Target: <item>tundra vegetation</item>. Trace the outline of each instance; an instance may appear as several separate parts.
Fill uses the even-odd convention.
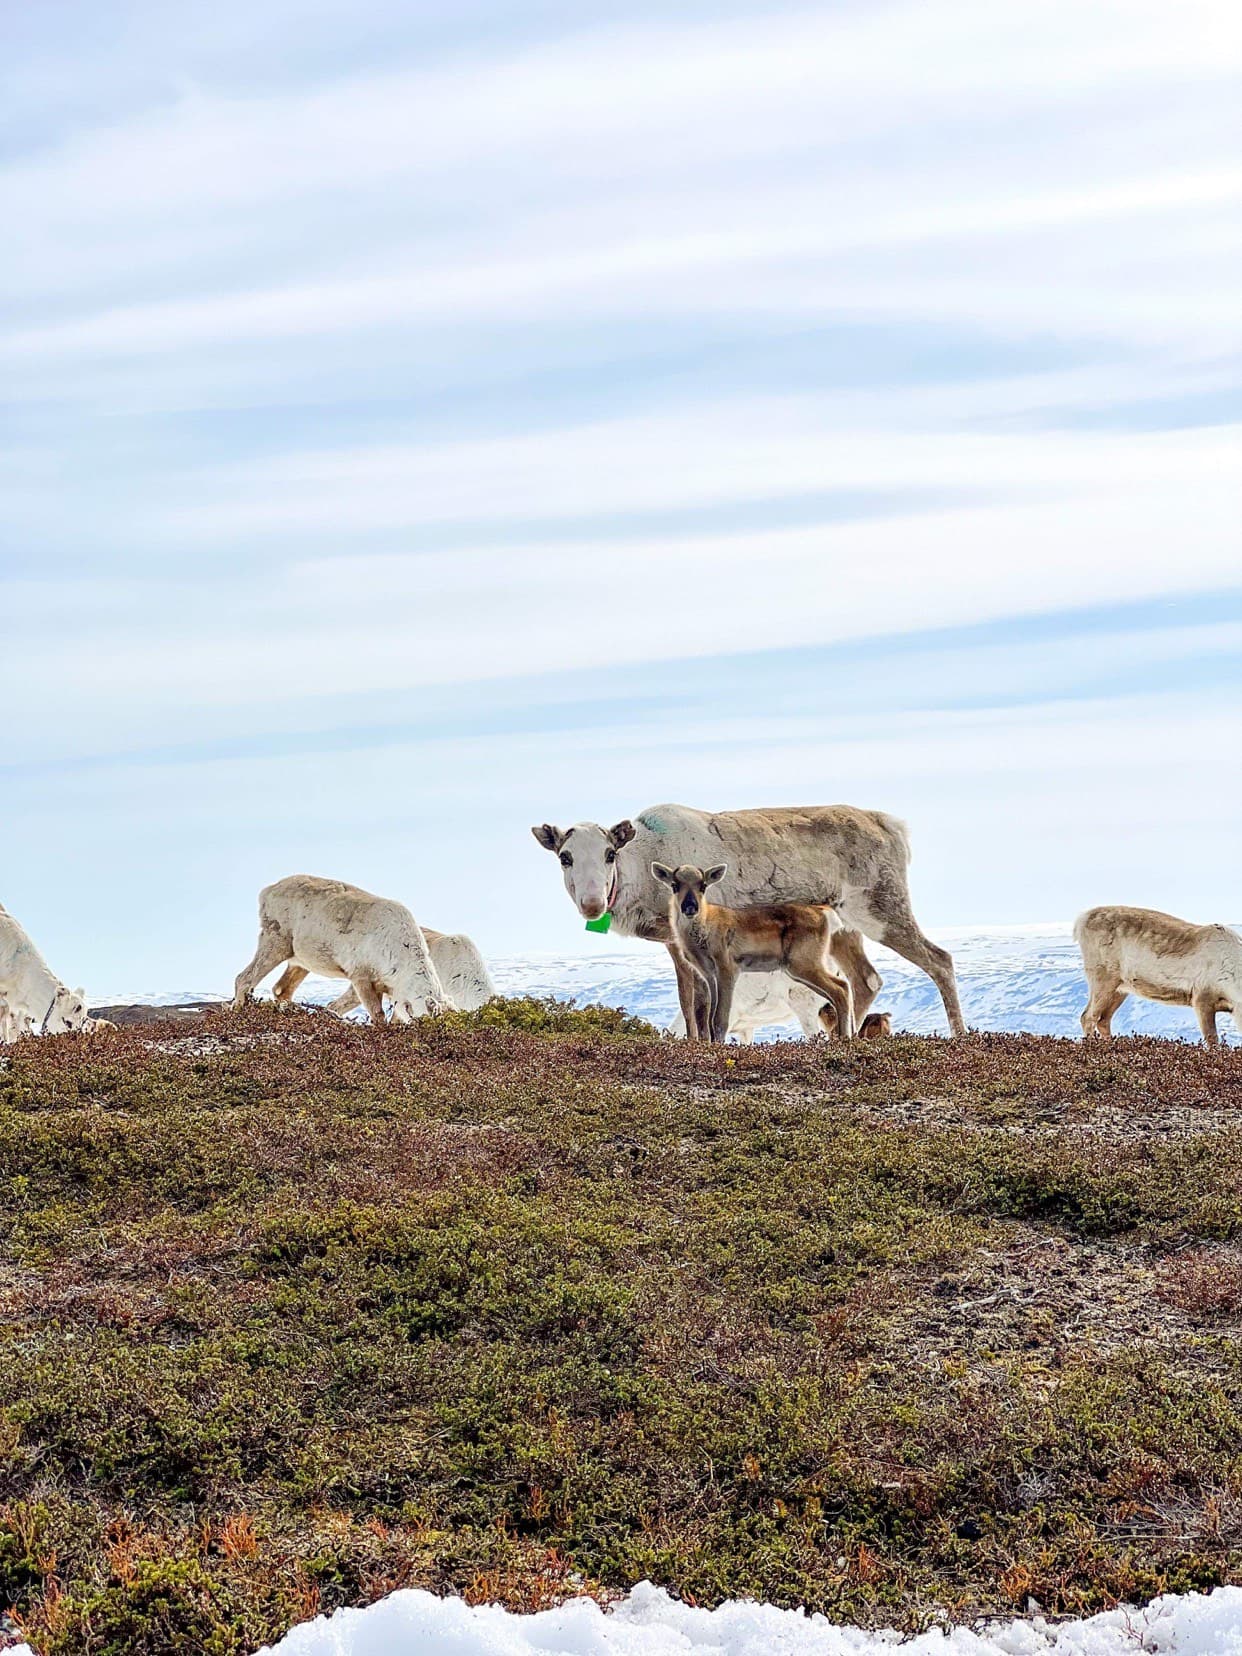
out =
[[[412,1584],[529,1609],[579,1591],[606,1598],[646,1576],[703,1605],[746,1594],[898,1629],[1038,1605],[1054,1616],[1242,1578],[1242,1053],[1139,1040],[1094,1045],[1016,1036],[723,1048],[668,1041],[617,1013],[515,1001],[399,1027],[361,1028],[320,1013],[247,1006],[186,1027],[165,1023],[20,1043],[1,1059],[0,1595],[42,1656],[241,1656],[306,1616]]]

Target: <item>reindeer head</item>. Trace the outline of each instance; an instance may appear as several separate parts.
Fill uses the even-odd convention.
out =
[[[670,908],[689,918],[697,916],[703,906],[707,887],[722,880],[727,872],[727,864],[721,864],[702,870],[693,865],[681,865],[674,870],[661,863],[653,862],[650,869],[654,877],[670,889]]]
[[[540,845],[557,855],[562,868],[565,887],[584,918],[595,921],[613,906],[618,886],[617,854],[636,836],[634,826],[627,818],[608,829],[594,823],[579,823],[564,832],[548,822],[531,828],[532,833]]]
[[[46,1034],[56,1034],[80,1030],[87,1017],[87,1005],[84,989],[71,989],[62,984],[57,988],[52,1002],[43,1021],[42,1032]]]

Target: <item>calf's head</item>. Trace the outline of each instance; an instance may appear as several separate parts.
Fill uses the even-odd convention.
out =
[[[540,845],[557,855],[562,868],[565,887],[581,914],[588,920],[598,920],[614,903],[618,882],[617,855],[635,836],[634,825],[626,818],[609,829],[595,823],[580,823],[564,831],[548,823],[532,827],[532,833]]]
[[[654,861],[650,870],[656,879],[669,888],[671,907],[689,919],[698,915],[703,905],[707,888],[723,879],[727,871],[727,864],[716,865],[704,870],[692,865],[681,865],[674,869]]]

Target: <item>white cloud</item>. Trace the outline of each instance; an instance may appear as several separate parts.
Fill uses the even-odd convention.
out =
[[[540,10],[510,45],[439,7],[431,36],[376,0],[365,19],[335,0],[307,27],[341,49],[305,48],[268,9],[221,0],[198,34],[152,30],[63,67],[55,26],[30,13],[44,55],[19,64],[0,214],[22,232],[8,252],[0,366],[13,438],[4,464],[6,545],[27,576],[0,582],[7,762],[83,757],[384,723],[391,710],[454,705],[450,685],[504,722],[495,680],[600,667],[619,704],[590,731],[480,737],[302,758],[52,772],[6,786],[6,865],[50,892],[68,843],[98,845],[132,899],[164,856],[175,882],[188,857],[251,889],[264,859],[305,845],[309,867],[369,848],[356,877],[382,885],[417,823],[420,852],[451,870],[465,840],[508,879],[526,809],[619,810],[661,793],[720,800],[864,795],[909,811],[946,916],[1068,912],[1032,889],[1026,859],[1087,882],[1222,805],[1234,704],[1217,696],[969,715],[868,715],[847,674],[804,714],[725,694],[711,718],[626,710],[671,659],[874,637],[1237,585],[1236,424],[1126,432],[1147,406],[1228,418],[1242,345],[1236,144],[1242,13],[1227,0],[986,0],[816,5],[687,23],[655,15],[555,37]],[[1226,663],[1237,637],[1225,627],[1075,645],[1028,651],[1006,680],[1029,699],[1211,645]],[[895,516],[798,528],[816,497],[889,500]],[[929,657],[924,709],[951,683],[988,699],[985,651],[952,673]],[[537,860],[511,916],[518,939],[544,923],[548,872]]]
[[[185,493],[186,505],[155,506],[155,521],[166,532],[203,539],[271,532],[337,536],[465,521],[560,518],[685,508],[837,490],[995,491],[1072,496],[1195,491],[1211,538],[1212,490],[1228,485],[1236,472],[1238,433],[1233,427],[1165,433],[970,430],[946,421],[947,429],[898,430],[899,412],[891,426],[859,427],[856,399],[844,393],[832,399],[752,399],[686,407],[525,435],[310,451],[169,480],[170,494]]]

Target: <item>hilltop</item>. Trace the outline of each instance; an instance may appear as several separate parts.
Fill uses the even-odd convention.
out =
[[[694,1050],[622,1014],[520,1000],[403,1029],[370,1030],[312,1012],[210,1013],[192,1026],[140,1024],[100,1038],[24,1041],[0,1065],[0,1177],[3,1181],[0,1590],[42,1656],[244,1655],[301,1618],[410,1584],[528,1609],[583,1591],[608,1600],[645,1576],[704,1606],[741,1594],[898,1629],[1039,1605],[1054,1616],[1242,1579],[1242,1055],[1134,1038],[1104,1048],[1036,1036]]]

